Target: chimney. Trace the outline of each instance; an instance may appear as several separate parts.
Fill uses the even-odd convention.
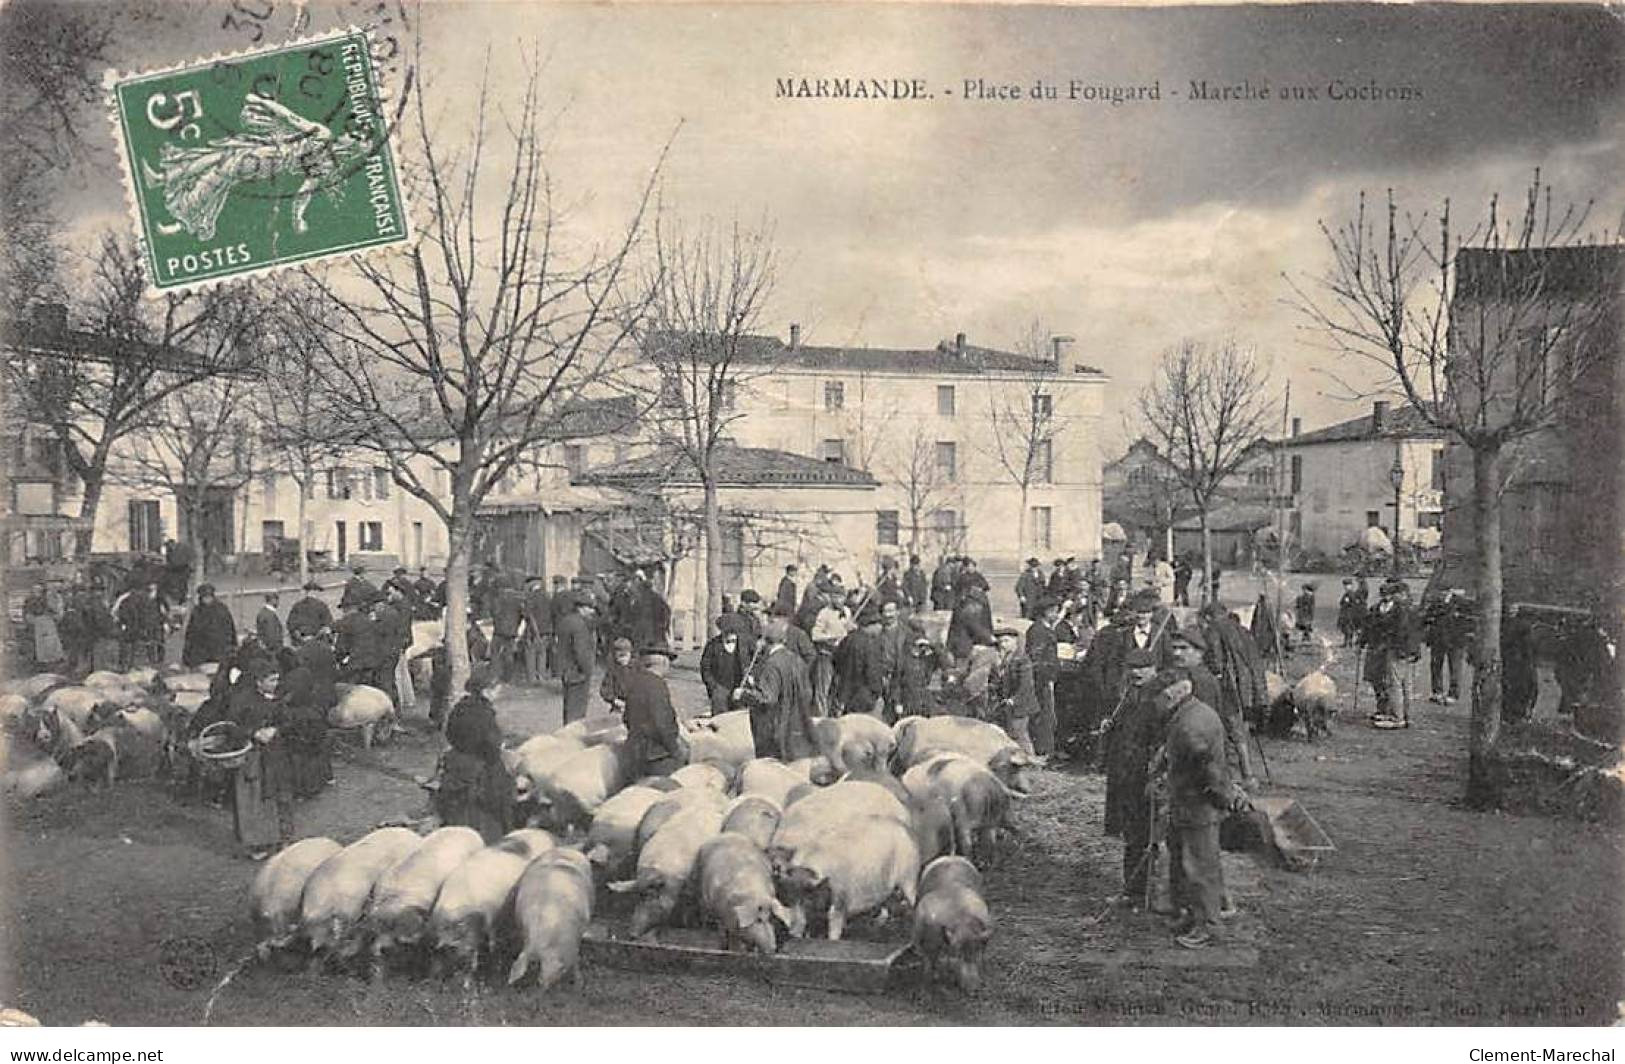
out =
[[[1058,373],[1065,373],[1071,364],[1068,355],[1070,346],[1076,338],[1068,335],[1056,335],[1051,337],[1052,360]]]
[[[1293,417],[1291,420],[1291,436],[1296,437],[1301,434],[1301,417]]]
[[[967,338],[965,332],[957,332],[955,340],[955,352],[957,356],[963,358],[966,352],[966,342]]]
[[[801,328],[799,323],[792,322],[789,327],[790,336],[789,345],[790,350],[794,351],[799,349]]]
[[[1386,414],[1389,406],[1387,401],[1378,400],[1373,402],[1372,415],[1372,431],[1374,435],[1384,431]]]
[[[34,331],[53,337],[60,336],[67,331],[67,307],[64,303],[47,302],[34,305],[32,316],[32,324]]]

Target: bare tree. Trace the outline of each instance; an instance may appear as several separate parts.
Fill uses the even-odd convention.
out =
[[[660,446],[678,460],[672,468],[697,479],[701,490],[705,553],[705,610],[708,627],[720,615],[723,583],[723,530],[718,488],[718,454],[729,441],[729,427],[742,416],[736,399],[742,385],[771,371],[772,364],[751,341],[775,279],[776,255],[767,228],[747,229],[736,222],[726,229],[703,228],[687,233],[668,228],[660,233],[652,289],[656,294],[645,319],[643,351],[653,369],[658,395],[654,416]]]
[[[179,537],[198,546],[205,572],[209,571],[204,516],[208,499],[224,494],[235,497],[257,473],[255,441],[250,427],[252,399],[261,385],[257,374],[218,375],[169,394],[152,409],[141,430],[123,438],[110,466],[110,475],[121,482],[166,492],[176,499],[180,519]]]
[[[1212,571],[1212,548],[1208,517],[1222,497],[1224,484],[1247,460],[1251,448],[1264,435],[1272,409],[1265,392],[1265,375],[1251,352],[1229,341],[1212,347],[1188,339],[1161,354],[1152,380],[1139,392],[1138,403],[1144,433],[1158,445],[1182,494],[1188,498],[1198,518],[1203,544],[1204,574]],[[1204,602],[1211,596],[1211,580],[1202,580]]]
[[[1467,801],[1476,808],[1494,807],[1501,800],[1492,763],[1501,728],[1502,494],[1520,442],[1569,418],[1590,416],[1598,402],[1588,370],[1613,355],[1618,345],[1593,342],[1609,320],[1612,296],[1618,291],[1618,238],[1586,234],[1590,204],[1557,206],[1536,170],[1520,212],[1504,213],[1498,197],[1490,197],[1484,217],[1466,228],[1457,225],[1447,198],[1436,212],[1403,212],[1390,189],[1384,209],[1370,210],[1363,192],[1351,217],[1336,226],[1321,225],[1331,264],[1310,282],[1312,293],[1291,281],[1297,304],[1311,328],[1328,338],[1334,350],[1377,365],[1423,419],[1469,449],[1473,472],[1471,501],[1478,607]]]
[[[1055,370],[1036,368],[1019,372],[1013,380],[1006,376],[988,378],[986,388],[989,428],[982,438],[981,448],[993,458],[1005,477],[1019,488],[1018,549],[1026,550],[1028,502],[1032,485],[1049,482],[1053,475],[1053,453],[1056,439],[1065,431],[1066,418],[1055,410]],[[1017,353],[1031,361],[1051,365],[1049,332],[1040,322],[1032,321],[1017,341]]]
[[[467,590],[477,509],[518,463],[558,439],[561,413],[629,358],[628,343],[650,297],[634,284],[632,262],[650,204],[658,163],[623,228],[603,247],[586,246],[564,233],[543,143],[539,79],[533,67],[513,102],[495,100],[487,80],[474,95],[474,114],[465,143],[451,148],[431,127],[422,90],[416,93],[405,154],[416,189],[418,240],[403,249],[355,260],[350,270],[307,274],[333,316],[311,319],[327,408],[337,430],[387,463],[394,483],[432,509],[448,531],[446,645],[454,690],[467,678]]]
[[[888,431],[898,413],[898,403],[884,398],[884,386],[871,379],[871,374],[859,373],[857,377],[857,403],[853,406],[844,408],[845,438],[851,442],[850,452],[846,454],[846,464],[869,473],[884,450],[891,435]]]
[[[202,291],[148,298],[141,254],[133,241],[107,233],[101,237],[84,303],[89,320],[81,333],[50,335],[38,329],[22,332],[17,356],[5,360],[6,385],[20,398],[34,421],[47,427],[59,443],[67,466],[82,485],[76,554],[90,553],[96,516],[113,454],[121,441],[136,433],[161,426],[169,399],[185,389],[219,375],[241,372],[250,360],[248,338],[264,312],[243,286],[209,288]]]
[[[948,503],[959,499],[959,486],[943,472],[937,461],[935,439],[923,423],[917,423],[912,433],[900,446],[892,449],[880,461],[882,477],[895,486],[900,494],[907,513],[910,554],[920,553],[925,518]]]

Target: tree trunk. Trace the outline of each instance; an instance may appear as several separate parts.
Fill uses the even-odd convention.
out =
[[[471,509],[468,482],[472,475],[459,471],[454,474],[452,509],[448,526],[448,550],[446,570],[446,609],[444,625],[444,636],[450,680],[449,700],[454,704],[463,690],[471,670],[468,652],[468,580],[471,564]]]
[[[1171,522],[1165,526],[1165,560],[1172,564],[1174,560],[1174,548],[1173,527]]]
[[[308,549],[309,545],[306,541],[306,527],[308,515],[308,489],[313,480],[313,472],[308,461],[305,466],[303,478],[295,484],[298,494],[296,536],[298,542],[297,573],[301,588],[309,582]]]
[[[1502,695],[1501,625],[1503,600],[1501,554],[1500,451],[1498,446],[1473,448],[1473,516],[1477,558],[1476,585],[1479,613],[1476,637],[1476,661],[1473,673],[1467,794],[1466,803],[1474,809],[1497,809],[1501,801],[1501,780],[1494,757],[1501,725]]]
[[[92,552],[96,517],[105,481],[105,472],[103,467],[98,467],[82,481],[83,489],[79,518],[83,526],[75,531],[75,557],[82,559]]]
[[[1204,506],[1199,512],[1199,525],[1203,548],[1204,565],[1203,570],[1203,586],[1201,590],[1201,600],[1205,606],[1212,600],[1212,579],[1213,559],[1211,535],[1208,523],[1208,513]]]
[[[1029,487],[1023,483],[1020,487],[1020,506],[1018,518],[1018,530],[1017,549],[1013,554],[1019,569],[1023,555],[1027,548],[1026,534],[1028,507]]]
[[[704,495],[704,527],[706,554],[705,575],[706,590],[705,605],[706,614],[702,630],[708,638],[713,632],[713,625],[721,613],[721,601],[723,582],[723,558],[720,504],[716,485],[711,478],[707,477],[703,487]]]

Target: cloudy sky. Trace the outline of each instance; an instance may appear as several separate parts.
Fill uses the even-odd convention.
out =
[[[553,176],[576,209],[571,219],[589,237],[621,220],[664,143],[677,130],[662,186],[668,208],[684,216],[773,220],[783,262],[769,317],[780,334],[797,320],[808,342],[923,347],[963,330],[976,343],[1008,347],[1033,319],[1077,338],[1080,358],[1110,373],[1110,432],[1159,351],[1183,337],[1234,337],[1268,357],[1308,427],[1360,413],[1323,370],[1359,371],[1334,365],[1291,307],[1283,275],[1309,276],[1326,262],[1317,222],[1347,216],[1359,191],[1393,190],[1418,211],[1451,196],[1459,211],[1482,207],[1492,192],[1518,197],[1537,165],[1562,199],[1595,200],[1593,227],[1618,231],[1623,209],[1625,29],[1599,8],[1350,6],[1147,9],[896,5],[576,5],[494,2],[431,5],[408,12],[423,36],[417,75],[445,138],[458,137],[483,70],[501,96],[518,83],[523,47],[545,55],[544,87],[558,119],[551,138]],[[243,44],[223,25],[226,3],[158,4],[131,21],[117,48],[124,67],[167,64]],[[1161,102],[977,101],[962,98],[965,78],[1030,88],[1034,81],[1161,86]],[[777,78],[921,78],[935,99],[905,102],[775,99]],[[64,184],[79,227],[122,223],[108,131],[96,127],[103,159]],[[1191,80],[1312,87],[1319,100],[1204,102],[1188,99]],[[1408,88],[1417,99],[1380,103],[1326,98],[1331,81]],[[312,0],[305,8],[314,30],[340,25],[373,5]],[[296,15],[285,0],[254,0],[274,38]]]

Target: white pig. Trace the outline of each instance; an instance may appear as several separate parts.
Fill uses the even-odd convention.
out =
[[[369,941],[372,957],[377,958],[392,948],[416,945],[423,937],[430,913],[445,881],[470,855],[484,847],[483,840],[478,832],[466,826],[448,826],[430,833],[415,851],[384,873],[375,885],[357,944]]]
[[[337,703],[328,711],[328,721],[334,728],[358,728],[362,731],[363,748],[370,748],[375,739],[382,741],[388,734],[394,713],[393,703],[385,692],[367,685],[352,685],[338,684],[337,689],[339,694]]]
[[[676,912],[692,875],[700,847],[721,831],[722,812],[711,805],[697,803],[681,809],[664,821],[642,847],[637,860],[636,879],[609,884],[615,892],[636,892],[640,898],[630,923],[630,934],[635,938],[669,921]]]
[[[306,884],[317,868],[343,849],[338,843],[324,836],[300,840],[277,853],[258,870],[250,889],[250,913],[258,939],[256,952],[262,960],[274,949],[288,947],[300,930],[301,903]]]
[[[734,710],[690,722],[685,737],[689,744],[689,762],[716,761],[741,765],[755,757],[755,748],[747,710]]]
[[[407,828],[389,827],[376,830],[327,859],[311,875],[306,884],[301,904],[301,923],[313,951],[320,954],[336,948],[345,942],[362,913],[377,880],[389,869],[421,845],[422,838]]]
[[[821,753],[840,774],[862,766],[885,770],[897,743],[892,728],[876,717],[860,711],[833,718],[822,718],[812,721],[812,735]]]
[[[775,894],[771,867],[760,846],[743,834],[725,831],[701,845],[697,858],[701,911],[721,928],[723,949],[734,950],[743,947],[768,954],[777,950],[776,934],[772,922],[776,917],[795,935],[799,936],[804,928],[796,913],[779,902]]]
[[[627,783],[625,758],[621,744],[590,746],[565,760],[541,778],[534,780],[535,802],[544,812],[543,820],[556,830],[587,829],[596,810]]]
[[[731,803],[724,812],[722,831],[743,835],[764,851],[770,845],[782,817],[782,809],[770,799],[760,795],[742,795]]]
[[[773,801],[782,808],[790,790],[799,784],[807,782],[807,777],[774,758],[760,758],[747,762],[741,769],[739,775],[739,794],[744,795],[760,795]]]
[[[606,800],[594,815],[586,846],[586,855],[593,864],[602,869],[606,878],[619,878],[629,871],[636,857],[638,828],[649,808],[668,797],[667,793],[647,786],[633,785]]]
[[[578,851],[560,847],[532,861],[515,888],[512,910],[513,923],[522,946],[509,972],[508,983],[518,983],[536,964],[540,990],[547,991],[568,973],[580,988],[579,944],[591,917],[594,888],[591,867]]]
[[[803,915],[821,911],[827,915],[829,940],[840,940],[849,917],[874,910],[900,895],[909,906],[914,905],[920,866],[919,851],[910,828],[892,819],[878,816],[846,821],[800,847],[781,881],[786,897]]]
[[[448,961],[465,971],[465,980],[469,980],[482,955],[494,945],[498,919],[509,900],[515,885],[531,861],[554,847],[552,836],[542,830],[528,829],[514,832],[467,857],[444,881],[429,918],[429,938],[435,950],[434,970],[440,972]]]
[[[924,978],[928,985],[934,984],[940,972],[948,970],[965,993],[974,993],[981,984],[981,959],[993,931],[993,920],[986,904],[979,892],[963,885],[945,884],[921,894],[915,909],[912,934],[914,948],[923,960]]]
[[[694,761],[671,773],[670,778],[683,787],[707,787],[723,794],[728,791],[732,773],[719,767],[717,763],[708,761]]]

